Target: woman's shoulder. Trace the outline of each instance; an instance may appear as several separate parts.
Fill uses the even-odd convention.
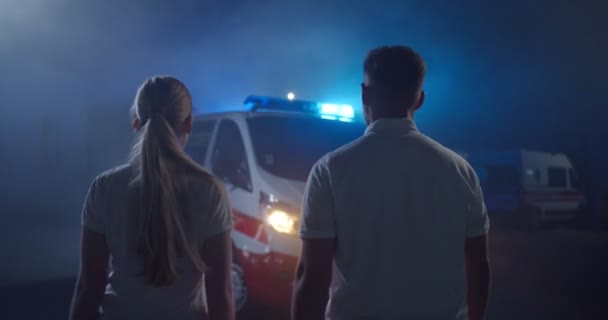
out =
[[[109,179],[125,175],[131,175],[132,171],[132,165],[128,163],[127,164],[123,164],[104,171],[97,176],[97,179]]]
[[[187,175],[187,187],[189,196],[192,197],[202,204],[208,206],[210,202],[223,202],[227,198],[226,187],[220,179],[210,173],[198,172]]]
[[[222,185],[221,181],[216,177],[210,173],[200,172],[189,172],[186,176],[188,183],[188,188],[192,190],[203,191],[209,191],[218,192],[218,190]]]
[[[117,166],[101,173],[95,178],[93,183],[99,185],[103,184],[114,183],[118,181],[123,181],[127,182],[133,179],[133,168],[131,164],[122,164],[124,165]]]

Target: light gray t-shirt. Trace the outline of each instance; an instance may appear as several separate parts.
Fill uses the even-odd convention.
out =
[[[165,287],[152,287],[145,284],[144,278],[138,275],[141,271],[141,259],[136,254],[136,228],[130,208],[136,194],[135,186],[131,182],[134,174],[131,165],[124,165],[106,172],[98,176],[91,185],[82,213],[82,226],[105,235],[111,257],[111,274],[102,305],[104,319],[206,319],[206,311],[194,310],[191,306],[195,296],[197,287],[203,275],[195,270],[193,264],[182,259],[180,266],[183,271],[173,284]],[[189,221],[186,232],[193,234],[199,239],[201,249],[205,240],[212,236],[231,230],[232,226],[232,216],[230,206],[222,184],[213,179],[201,177],[188,177],[188,188],[187,201],[189,210],[185,214]]]
[[[464,265],[464,239],[487,234],[489,222],[477,176],[467,162],[456,154],[420,133],[411,119],[387,119],[371,123],[363,137],[325,156],[313,167],[306,189],[301,222],[301,235],[302,239],[335,238],[337,242],[327,318],[332,320],[353,319],[456,319],[466,302],[466,287]]]

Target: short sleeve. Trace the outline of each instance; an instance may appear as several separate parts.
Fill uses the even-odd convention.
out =
[[[470,205],[470,210],[467,218],[466,227],[466,234],[467,238],[471,238],[478,237],[484,235],[488,232],[490,224],[489,218],[487,213],[487,209],[485,204],[482,190],[480,186],[479,180],[473,171],[474,183],[473,194],[473,198]]]
[[[333,195],[331,190],[329,170],[325,163],[319,161],[313,168],[309,176],[305,190],[304,199],[301,217],[300,232],[300,237],[303,239],[328,238],[336,238],[335,217]]]
[[[105,226],[102,207],[101,209],[100,206],[102,203],[99,198],[100,198],[100,179],[96,178],[92,183],[89,188],[82,211],[81,216],[81,220],[82,226],[99,233],[105,233]]]
[[[211,214],[207,222],[205,237],[207,238],[232,230],[233,224],[233,218],[228,196],[224,186],[220,181],[215,181],[210,190],[209,204],[212,209]]]

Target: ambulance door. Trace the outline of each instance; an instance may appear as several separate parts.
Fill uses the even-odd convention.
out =
[[[215,119],[209,119],[207,120],[198,120],[194,123],[192,132],[185,149],[186,153],[194,160],[207,170],[209,170],[209,151],[213,135],[217,122]]]
[[[223,181],[229,194],[235,219],[234,224],[233,240],[237,251],[245,251],[255,253],[265,253],[267,249],[267,241],[264,237],[263,229],[265,225],[260,217],[259,192],[255,192],[255,186],[252,179],[252,171],[243,135],[237,123],[231,119],[223,119],[219,124],[211,158],[211,167],[214,174]]]

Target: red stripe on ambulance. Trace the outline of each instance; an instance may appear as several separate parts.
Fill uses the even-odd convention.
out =
[[[265,228],[265,224],[263,221],[248,215],[239,211],[233,210],[234,222],[234,230],[242,233],[255,240],[264,244],[268,244],[269,243],[267,234]]]

